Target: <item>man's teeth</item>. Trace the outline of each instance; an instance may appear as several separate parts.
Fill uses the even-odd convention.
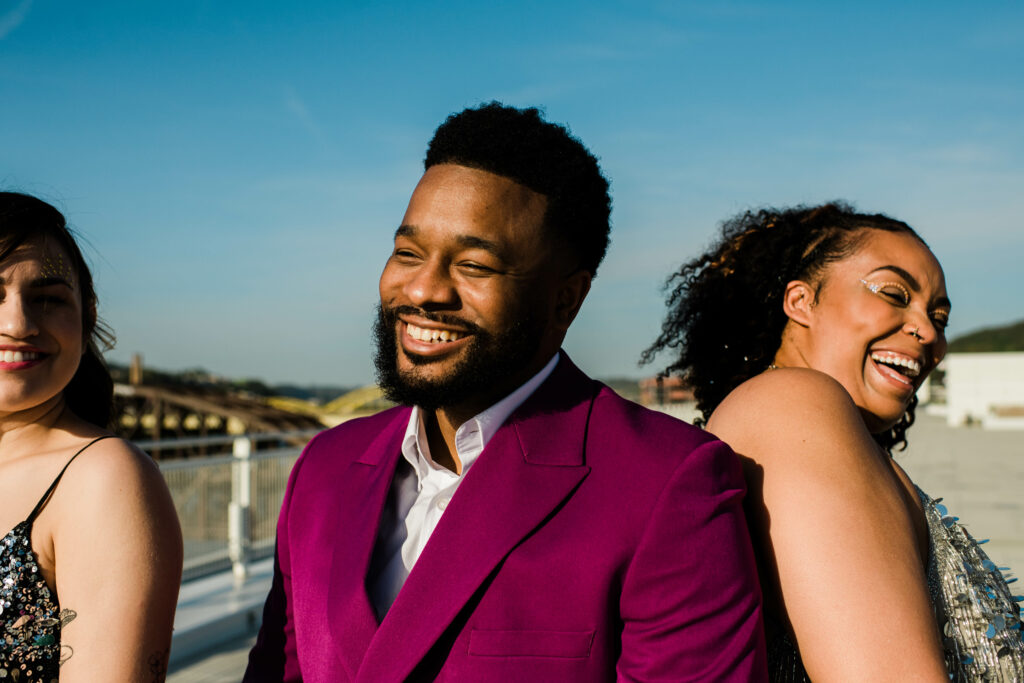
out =
[[[12,351],[8,350],[0,352],[0,360],[10,363],[13,362],[20,362],[36,360],[40,357],[40,354],[36,352],[32,352]]]
[[[883,353],[875,352],[871,354],[871,359],[875,361],[886,365],[904,368],[906,370],[903,374],[909,377],[917,377],[921,371],[921,365],[915,360],[889,353]]]
[[[413,338],[420,341],[433,343],[440,342],[452,342],[461,338],[463,333],[453,330],[429,329],[423,328],[407,323],[406,328],[408,334]]]

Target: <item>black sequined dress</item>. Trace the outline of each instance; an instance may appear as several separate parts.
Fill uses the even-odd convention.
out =
[[[31,534],[33,523],[59,482],[68,466],[79,454],[95,442],[107,437],[99,437],[80,449],[65,465],[24,522],[18,524],[0,540],[0,683],[24,683],[28,682],[57,683],[61,658],[60,630],[63,624],[57,597],[50,591],[39,569],[36,555],[31,546]]]
[[[956,683],[1024,683],[1024,641],[1022,631],[1022,597],[1012,595],[1008,585],[1017,579],[1004,577],[1005,567],[997,567],[969,534],[938,500],[934,500],[918,488],[917,492],[923,506],[928,527],[930,548],[927,571],[927,582],[932,603],[941,631],[949,678]],[[810,680],[803,667],[797,649],[785,632],[766,619],[770,681],[774,683],[803,683]]]

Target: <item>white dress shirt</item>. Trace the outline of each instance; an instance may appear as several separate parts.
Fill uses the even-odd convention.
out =
[[[461,474],[457,474],[438,464],[431,458],[421,408],[413,407],[402,445],[403,460],[399,461],[381,520],[368,576],[369,595],[379,619],[383,618],[396,598],[413,566],[422,552],[456,490],[483,449],[511,413],[529,397],[552,372],[558,361],[557,353],[536,375],[503,399],[461,425],[455,433],[456,454],[461,464]]]

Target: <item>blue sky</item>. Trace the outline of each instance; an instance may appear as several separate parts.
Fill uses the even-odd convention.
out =
[[[372,380],[369,333],[379,275],[433,130],[450,112],[491,99],[544,107],[550,120],[567,124],[601,158],[614,198],[612,248],[565,346],[579,365],[598,376],[647,374],[635,361],[657,332],[663,312],[660,284],[673,267],[708,244],[721,219],[749,207],[847,199],[863,210],[887,212],[916,226],[943,262],[954,307],[950,335],[1024,318],[1024,5],[1018,2],[528,2],[94,2],[0,0],[0,187],[34,193],[55,203],[87,239],[101,298],[101,312],[119,335],[113,361],[141,352],[149,365],[170,369],[200,366],[228,376],[327,384],[356,384]]]

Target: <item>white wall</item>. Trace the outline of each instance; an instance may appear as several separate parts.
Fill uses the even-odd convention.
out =
[[[998,417],[992,414],[991,407],[1016,407],[1024,409],[1024,353],[1008,352],[1004,353],[952,353],[946,356],[944,363],[946,374],[947,422],[951,427],[973,422],[992,428],[1017,428],[1024,426],[1024,422],[1017,418]]]

